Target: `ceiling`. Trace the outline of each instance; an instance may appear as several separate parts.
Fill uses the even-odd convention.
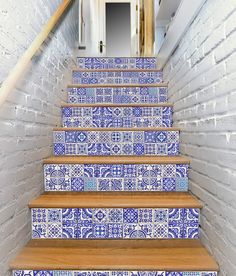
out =
[[[158,2],[157,0],[156,16],[156,20],[159,21],[169,21],[171,17],[171,16],[178,8],[178,7],[181,2],[181,0],[162,0],[160,5],[159,7]]]

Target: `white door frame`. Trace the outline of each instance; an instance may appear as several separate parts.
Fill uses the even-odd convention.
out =
[[[100,22],[99,27],[100,25],[99,36],[100,38],[98,42],[99,44],[101,40],[106,46],[106,3],[130,3],[131,17],[131,56],[137,56],[139,51],[139,30],[138,32],[139,26],[138,20],[139,16],[138,17],[139,9],[139,0],[100,0],[99,3],[99,8]],[[105,56],[106,55],[106,51],[105,49],[101,55]],[[135,9],[137,5],[138,9]]]

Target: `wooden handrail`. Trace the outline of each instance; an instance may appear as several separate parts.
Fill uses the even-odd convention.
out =
[[[40,48],[47,38],[55,26],[58,22],[62,15],[68,7],[73,0],[64,0],[63,2],[56,11],[50,19],[44,26],[41,31],[35,39],[30,46],[25,52],[15,66],[3,83],[0,89],[0,106],[4,103],[9,94],[19,80],[20,79],[27,68],[31,61],[31,60]]]

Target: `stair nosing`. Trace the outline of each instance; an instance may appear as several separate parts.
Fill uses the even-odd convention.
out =
[[[52,129],[54,130],[52,131],[104,131],[114,131],[112,132],[119,131],[178,131],[182,130],[180,128],[172,127],[156,127],[136,128],[89,128],[67,127],[56,127]]]
[[[77,67],[72,69],[72,72],[81,72],[79,71],[84,72],[162,72],[162,70],[158,69],[146,69],[130,68],[132,69],[126,68],[122,68],[106,69],[85,69]]]
[[[118,107],[172,107],[175,105],[172,103],[159,103],[155,104],[151,103],[149,104],[143,103],[139,104],[135,103],[129,104],[118,104],[104,103],[92,104],[88,103],[90,104],[80,103],[62,103],[61,105],[62,109],[64,107],[115,107],[113,108]]]
[[[11,270],[66,270],[79,270],[86,271],[95,270],[110,271],[114,270],[131,271],[214,271],[219,271],[219,266],[203,245],[199,240],[179,240],[174,239],[160,240],[93,240],[68,240],[64,241],[56,239],[50,239],[46,240],[30,240],[20,253],[10,264]],[[87,256],[93,257],[97,254],[104,255],[104,261],[96,262],[84,263],[84,259],[81,263],[75,256],[86,254],[87,251]],[[132,261],[132,256],[127,263],[126,251],[129,250],[129,256],[138,255],[141,257],[145,256],[146,260],[152,258],[151,262],[145,262],[141,263]],[[199,260],[192,264],[188,259],[188,251],[195,250],[191,260],[195,261],[194,254],[203,254],[205,263]],[[116,264],[116,260],[112,263],[107,260],[105,256],[112,252],[118,252],[119,255],[123,257],[123,263],[121,258]],[[43,260],[32,258],[29,264],[28,256],[32,257],[34,254],[38,256],[46,250],[49,257],[45,257],[46,263]],[[70,256],[74,256],[73,262],[63,261],[67,264],[62,264],[59,256],[65,256],[66,260]],[[165,257],[165,264],[158,263],[159,258],[155,254]],[[53,255],[56,249],[58,259],[52,259],[51,265],[48,261]],[[168,249],[173,253],[170,257],[174,263],[167,261],[170,260],[166,257]],[[176,260],[182,260],[181,256],[186,258],[186,261],[176,262]],[[176,259],[176,253],[181,254]],[[65,252],[68,248],[68,256]],[[64,255],[60,251],[60,250],[64,251]],[[36,260],[39,260],[38,264]]]
[[[29,202],[29,209],[38,208],[139,208],[193,208],[202,209],[203,207],[202,203],[193,195],[188,192],[118,192],[46,192],[41,195],[35,199]]]
[[[161,83],[157,84],[70,84],[66,87],[69,89],[70,88],[122,88],[131,87],[135,88],[142,87],[154,87],[167,88],[168,86],[168,84],[166,83]]]
[[[143,157],[131,156],[77,156],[71,155],[73,156],[52,156],[48,158],[43,160],[43,164],[62,164],[60,163],[67,164],[112,164],[190,164],[190,159],[182,156],[147,156]]]

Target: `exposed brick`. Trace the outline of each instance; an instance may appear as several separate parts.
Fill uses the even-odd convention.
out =
[[[182,129],[181,142],[181,153],[191,158],[190,183],[190,189],[202,202],[204,206],[201,217],[201,239],[220,264],[220,276],[236,275],[236,245],[235,241],[236,227],[235,219],[236,215],[235,193],[236,189],[236,114],[236,98],[235,94],[236,84],[236,43],[236,4],[235,0],[207,0],[205,4],[180,43],[178,48],[170,58],[164,69],[164,75],[165,81],[169,82],[169,98],[174,104],[174,124]],[[190,61],[190,66],[185,65]],[[186,70],[182,67],[186,66]]]
[[[66,98],[66,85],[71,79],[71,65],[74,59],[75,47],[78,42],[78,9],[76,1],[74,5],[61,22],[37,55],[32,61],[31,65],[26,73],[18,83],[16,88],[12,91],[5,104],[0,107],[0,234],[1,238],[0,263],[1,276],[12,275],[8,267],[10,261],[21,249],[30,238],[30,216],[28,208],[28,202],[40,194],[43,190],[42,159],[52,155],[52,128],[60,123],[60,105]],[[62,1],[58,0],[51,1],[41,0],[36,1],[22,0],[10,0],[1,2],[0,9],[0,58],[1,62],[0,83],[2,83],[18,60]]]

